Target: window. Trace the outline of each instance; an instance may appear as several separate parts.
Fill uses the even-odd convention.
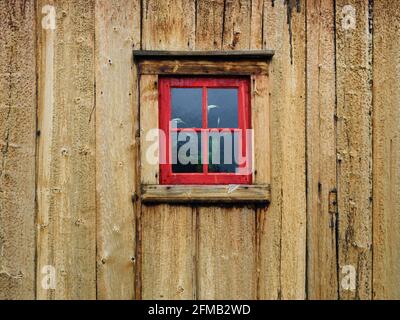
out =
[[[238,51],[133,51],[138,77],[137,85],[138,95],[139,126],[134,138],[139,140],[139,158],[140,187],[137,195],[144,204],[167,203],[225,203],[242,204],[255,203],[262,205],[269,204],[271,192],[271,152],[270,141],[269,62],[273,55],[272,50]]]
[[[252,180],[251,166],[252,162],[249,81],[248,77],[218,77],[212,78],[200,77],[196,78],[178,77],[159,77],[159,119],[160,129],[165,139],[160,139],[160,184],[251,184]]]

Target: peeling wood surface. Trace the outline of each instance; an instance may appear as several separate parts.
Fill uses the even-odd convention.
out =
[[[37,299],[96,299],[96,213],[95,190],[95,121],[91,116],[94,106],[94,1],[81,1],[73,2],[65,1],[50,2],[38,1],[37,16],[39,32],[38,50],[40,50],[39,69],[39,105],[38,128],[41,132],[38,142],[39,147],[37,192],[38,204],[37,221],[38,225],[37,254]],[[55,5],[57,16],[55,30],[41,28],[41,9],[44,4]],[[42,268],[46,266],[53,266],[56,271],[56,290],[46,290],[42,285]]]
[[[369,1],[350,1],[338,0],[336,4],[336,20],[337,106],[337,155],[338,211],[338,251],[339,257],[338,270],[341,283],[344,275],[341,271],[344,266],[351,265],[356,269],[357,281],[356,290],[345,290],[340,285],[339,292],[339,299],[370,299],[372,295],[372,116],[372,36],[369,29]],[[344,5],[351,5],[355,10],[355,16],[356,20],[354,28],[343,28],[343,9]]]
[[[398,68],[400,57],[398,46],[400,39],[398,28],[400,21],[400,6],[398,2],[382,1],[374,1],[374,10],[373,39],[374,51],[373,77],[374,81],[373,94],[373,217],[373,299],[400,299],[400,186],[400,110],[399,106],[400,92],[400,74]]]
[[[135,182],[137,178],[135,170],[137,158],[135,132],[137,125],[138,112],[137,103],[137,85],[134,79],[135,70],[131,60],[131,49],[140,46],[140,1],[96,1],[95,13],[96,17],[96,123],[96,175],[97,197],[97,295],[99,299],[126,299],[130,300],[134,298],[135,268],[135,209],[131,198],[136,189]]]
[[[338,227],[336,207],[336,191],[337,187],[336,178],[336,111],[335,72],[334,3],[327,1],[313,0],[307,2],[307,155],[307,262],[307,287],[309,299],[338,299],[338,285],[336,233]]]
[[[0,6],[0,131],[0,299],[35,299],[35,294],[35,156],[36,122],[36,47],[35,6],[33,1],[24,1],[1,1]]]

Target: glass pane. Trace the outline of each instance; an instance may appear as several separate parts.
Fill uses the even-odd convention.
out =
[[[208,169],[210,173],[235,173],[238,166],[237,161],[237,157],[235,157],[235,152],[237,152],[238,147],[234,148],[234,144],[238,145],[236,140],[239,135],[236,135],[232,132],[211,132],[209,138],[209,162]]]
[[[238,128],[238,89],[208,89],[208,128]]]
[[[171,126],[177,128],[202,128],[202,88],[171,88],[171,119],[172,123]]]
[[[202,160],[201,155],[201,133],[191,132],[175,132],[171,133],[172,145],[172,173],[199,173],[203,172]]]

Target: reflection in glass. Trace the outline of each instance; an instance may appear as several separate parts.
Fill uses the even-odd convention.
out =
[[[210,173],[235,173],[238,166],[237,161],[237,157],[235,157],[235,152],[238,152],[238,148],[237,141],[238,135],[236,135],[232,132],[211,132],[209,135],[209,162],[208,169]],[[236,148],[233,146],[236,145]]]
[[[172,173],[196,173],[203,172],[203,168],[201,158],[201,134],[194,132],[171,132],[172,148]]]
[[[177,128],[202,128],[202,88],[171,88],[171,119],[172,123],[171,126]]]
[[[208,89],[208,128],[238,128],[238,89],[234,88],[235,89]]]

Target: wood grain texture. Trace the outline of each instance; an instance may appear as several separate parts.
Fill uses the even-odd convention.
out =
[[[0,131],[0,299],[34,299],[35,295],[35,148],[36,124],[36,43],[35,8],[34,1],[21,1],[1,1],[0,6]]]
[[[146,60],[139,63],[139,73],[147,75],[147,74],[187,75],[223,75],[227,76],[232,75],[253,75],[266,74],[268,71],[268,66],[267,61],[253,61],[249,60],[239,61],[227,61],[197,60],[159,60],[155,61],[151,60]]]
[[[265,48],[269,47],[274,48],[276,52],[270,66],[271,144],[272,168],[271,187],[271,205],[267,210],[259,215],[257,224],[258,240],[258,256],[260,273],[258,283],[258,296],[262,299],[305,299],[306,243],[305,154],[305,64],[305,7],[303,2],[288,1],[284,3],[275,1],[264,3],[264,21],[263,44]]]
[[[132,198],[136,188],[135,182],[137,178],[135,170],[137,162],[135,133],[138,115],[136,74],[132,61],[132,48],[140,47],[140,1],[102,1],[96,1],[95,14],[96,20],[96,163],[97,211],[97,294],[99,299],[134,299],[135,235],[135,215]]]
[[[336,204],[332,203],[336,198],[336,124],[335,120],[336,112],[335,95],[335,45],[334,32],[335,18],[333,1],[312,0],[307,2],[307,139],[307,252],[308,256],[307,275],[307,290],[309,299],[338,299],[337,256],[336,243],[337,219]]]
[[[271,181],[271,151],[270,106],[269,101],[270,97],[269,84],[269,78],[267,74],[261,75],[252,75],[251,80],[251,119],[253,131],[253,155],[254,159],[253,164],[254,168],[253,175],[253,184],[263,184],[270,185]]]
[[[196,297],[195,256],[196,242],[195,237],[195,231],[196,225],[194,209],[189,207],[165,205],[160,205],[156,206],[143,206],[142,217],[142,250],[143,254],[142,261],[142,276],[141,280],[142,294],[142,300],[155,299],[166,300],[193,299]]]
[[[239,0],[230,0],[224,1],[222,40],[222,46],[223,50],[230,50],[249,49],[251,40],[251,22],[252,24],[251,15],[252,9],[250,0],[243,1]],[[261,30],[256,30],[255,33],[256,33]]]
[[[94,104],[94,1],[49,1],[38,1],[37,14],[38,29],[42,30],[39,35],[38,48],[40,52],[39,63],[39,108],[38,125],[41,133],[38,143],[38,185],[37,189],[38,207],[37,299],[96,299],[96,224],[95,181],[95,122],[92,116]],[[44,4],[55,5],[56,13],[56,30],[41,28],[42,8]],[[42,287],[42,268],[49,265],[56,269],[56,290],[47,290]]]
[[[255,214],[254,209],[207,207],[199,207],[197,221],[198,234],[197,255],[197,295],[199,299],[213,298],[224,299],[243,299],[256,297],[256,275],[252,273],[256,268],[255,249],[255,235],[250,234],[255,228]],[[202,37],[196,38],[196,49],[204,48],[210,45],[209,39],[214,39],[220,35],[222,36],[220,42],[223,50],[248,50],[250,46],[250,22],[251,8],[250,1],[235,1],[213,2],[213,12],[222,12],[222,24],[217,24],[221,29],[214,28],[212,35],[210,29],[208,37]],[[207,27],[207,20],[203,18],[209,13],[205,7],[201,7],[197,14],[197,27],[204,31]],[[236,277],[231,271],[235,270]]]
[[[337,0],[336,5],[336,26],[337,100],[337,145],[339,230],[338,246],[339,250],[339,269],[340,281],[343,281],[342,266],[351,265],[356,269],[357,281],[355,290],[345,290],[340,285],[339,299],[370,299],[372,291],[372,167],[371,159],[372,149],[372,121],[371,117],[372,105],[371,85],[372,73],[372,47],[371,34],[369,28],[369,1],[351,1]],[[347,26],[343,16],[343,8],[346,4],[354,7],[356,20],[353,28]]]
[[[138,222],[138,237],[141,241],[139,249],[140,254],[138,263],[140,263],[141,269],[138,279],[141,290],[141,299],[189,299],[195,296],[195,263],[194,259],[195,241],[195,213],[192,208],[183,206],[159,205],[161,206],[142,206],[141,216]],[[142,49],[151,50],[189,50],[194,48],[195,32],[195,1],[171,0],[164,1],[150,0],[143,0],[142,31]],[[148,106],[140,101],[140,111]]]
[[[400,36],[397,30],[400,20],[400,6],[398,2],[384,1],[374,1],[374,28],[373,32],[374,54],[373,74],[374,80],[373,99],[373,204],[373,299],[400,299],[400,180],[400,111],[399,107],[400,91],[400,74],[398,68],[400,57],[398,46]]]
[[[209,204],[230,203],[234,205],[242,203],[252,203],[267,204],[270,199],[270,185],[226,185],[204,186],[198,185],[194,186],[186,185],[142,185],[142,190],[141,197],[143,202],[148,203],[186,203]]]
[[[224,17],[224,4],[225,0],[204,0],[200,1],[197,1],[196,16],[196,50],[220,50],[222,49]]]
[[[204,299],[229,299],[236,300],[256,298],[256,261],[255,224],[255,216],[253,208],[245,208],[235,207],[222,209],[217,207],[199,207],[198,211],[198,226],[199,230],[198,237],[198,254],[197,259],[198,277],[197,298],[201,300]]]
[[[251,3],[251,13],[250,22],[251,20],[250,29],[250,50],[260,49],[264,48],[263,47],[263,28],[264,10],[265,0],[253,0],[249,3]]]
[[[155,184],[159,183],[159,157],[160,156],[159,141],[160,137],[159,132],[153,130],[158,130],[159,126],[158,79],[158,75],[141,75],[140,78],[140,141],[140,157],[141,161],[140,165],[141,175],[141,184]]]
[[[164,1],[154,0],[143,0],[142,21],[142,49],[149,50],[190,50],[194,48],[195,44],[195,0],[168,0]]]
[[[399,3],[385,0],[288,1],[248,0],[37,0],[4,0],[0,5],[0,299],[304,299],[400,299],[400,129],[399,92]],[[144,153],[147,148],[143,128],[158,127],[157,69],[163,73],[188,74],[247,74],[252,83],[251,91],[256,152],[254,182],[271,184],[269,207],[227,204],[142,204],[141,184],[158,184],[158,166],[146,166]],[[156,68],[144,64],[141,83],[132,56],[132,50],[209,51],[223,50],[239,54],[248,50],[275,49],[273,60],[253,61],[244,68],[242,59],[224,65],[201,58],[183,69],[176,61],[157,60]],[[56,12],[56,30],[42,29],[43,5],[54,5]],[[356,267],[356,291],[344,290],[342,267],[349,265]],[[42,286],[44,266],[55,266],[57,279],[55,290],[47,290]],[[343,8],[355,9],[355,24],[349,23]],[[261,156],[263,150],[270,150],[271,159]],[[209,63],[206,69],[199,68],[197,61]]]
[[[262,60],[264,59],[268,59],[272,57],[274,53],[274,50],[267,49],[263,50],[232,50],[228,51],[220,50],[154,50],[133,50],[134,59],[151,59],[155,60],[160,59],[174,59],[172,58],[181,59],[204,59],[208,58],[221,59],[234,59],[238,60],[245,59],[243,60],[258,59]]]
[[[269,72],[265,75],[251,75],[251,103],[252,115],[251,119],[254,132],[253,151],[254,149],[254,162],[253,181],[256,183],[267,183],[271,185],[271,116],[269,76]],[[256,208],[255,215],[256,267],[256,295],[257,299],[265,299],[273,296],[279,289],[273,288],[274,282],[269,280],[271,277],[277,279],[274,267],[266,269],[262,269],[262,262],[266,258],[265,254],[270,252],[270,243],[261,242],[262,237],[261,232],[264,227],[263,223],[268,213],[268,207],[263,208]],[[250,49],[255,50],[263,49],[264,35],[264,10],[269,2],[257,0],[251,2]],[[268,285],[272,284],[269,289],[268,295],[261,295],[260,292],[264,289],[267,282]],[[276,230],[281,226],[272,224],[267,227]],[[269,266],[274,266],[273,262],[269,261]]]

